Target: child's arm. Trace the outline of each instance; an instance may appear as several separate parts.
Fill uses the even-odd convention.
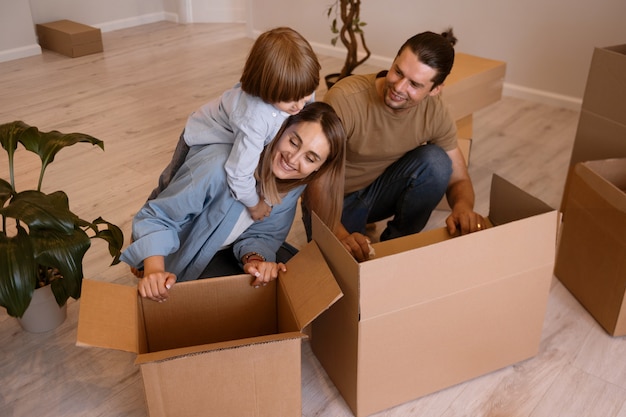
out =
[[[253,207],[247,207],[249,213],[254,221],[262,220],[270,215],[272,209],[263,199],[259,199],[259,203]]]

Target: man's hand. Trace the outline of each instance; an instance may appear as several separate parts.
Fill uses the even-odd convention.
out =
[[[369,238],[365,236],[360,233],[355,232],[350,234],[346,234],[339,238],[339,239],[344,246],[357,261],[360,262],[365,261],[369,259],[370,247],[370,242]]]
[[[459,233],[462,235],[482,230],[486,228],[486,221],[481,215],[473,211],[471,207],[460,204],[457,204],[452,211],[452,213],[447,217],[446,222],[448,232],[452,235]]]

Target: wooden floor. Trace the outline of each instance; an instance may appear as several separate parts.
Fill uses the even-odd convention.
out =
[[[20,119],[43,130],[78,131],[103,139],[105,151],[82,144],[62,151],[51,166],[44,182],[45,192],[63,188],[69,194],[71,207],[82,217],[91,219],[100,216],[121,226],[128,237],[132,217],[143,202],[169,158],[188,114],[237,82],[251,40],[246,38],[244,25],[220,24],[179,25],[163,22],[103,34],[105,53],[72,59],[47,51],[40,56],[0,63],[0,119],[2,123]],[[555,278],[552,285],[541,345],[537,357],[376,414],[381,416],[484,417],[626,417],[626,338],[610,338]],[[147,415],[140,374],[130,353],[75,346],[79,301],[69,300],[67,321],[59,328],[43,335],[23,332],[15,319],[0,311],[0,417],[103,416],[143,417]],[[551,205],[558,208],[579,114],[574,111],[507,97],[475,114],[470,173],[476,185],[478,210],[487,215],[489,184],[492,173],[497,173]],[[308,341],[302,347],[303,416],[352,416],[350,411],[311,352]],[[110,267],[105,246],[96,241],[85,259],[85,274],[90,278],[132,285],[136,283],[125,265]],[[16,174],[21,188],[34,186],[38,162],[21,151]],[[301,223],[297,218],[289,240],[296,247],[304,242]],[[341,64],[337,58],[322,58],[323,74],[337,70]],[[441,226],[445,212],[436,212],[428,227]],[[3,152],[0,158],[0,177],[7,178],[7,159]],[[360,71],[379,70],[365,66]]]

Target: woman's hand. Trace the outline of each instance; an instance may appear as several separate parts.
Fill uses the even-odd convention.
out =
[[[169,296],[169,290],[174,284],[177,278],[175,274],[165,271],[163,256],[152,256],[144,259],[144,273],[138,284],[138,291],[142,297],[161,302],[166,301]]]
[[[259,259],[250,259],[243,267],[245,273],[249,274],[255,277],[255,280],[250,284],[256,288],[260,286],[266,286],[270,282],[278,277],[279,270],[285,272],[287,271],[285,264],[279,262],[279,263],[263,261]]]
[[[163,271],[161,272],[144,273],[144,277],[138,282],[138,290],[141,296],[145,298],[148,298],[154,301],[162,302],[167,300],[169,296],[169,289],[173,286],[176,281],[176,277],[174,274]]]

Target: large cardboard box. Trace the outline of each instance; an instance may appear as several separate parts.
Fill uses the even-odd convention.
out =
[[[602,326],[612,336],[626,336],[626,306],[624,302],[626,294],[626,159],[609,159],[576,163],[572,173],[567,203],[567,213],[563,218],[555,274],[564,285]]]
[[[103,51],[103,46],[100,29],[68,20],[61,20],[57,21],[35,25],[40,47],[57,52],[70,57],[78,57]]]
[[[538,352],[550,285],[553,277],[557,226],[557,211],[495,175],[492,181],[489,220],[494,226],[480,232],[451,238],[445,227],[375,244],[375,258],[358,264],[328,229],[317,218],[313,218],[313,235],[344,294],[342,298],[313,322],[311,344],[315,354],[353,412],[358,417],[366,416],[532,357]]]
[[[568,175],[562,200],[561,209],[565,214],[571,172],[576,164],[584,161],[626,157],[626,44],[601,48],[595,48],[593,54],[586,85],[576,134],[571,156]]]
[[[489,105],[501,99],[506,67],[506,62],[479,57],[463,53],[456,53],[454,65],[446,81],[441,94],[449,107],[454,120],[460,120]]]
[[[311,242],[288,262],[288,271],[266,287],[256,289],[250,286],[251,276],[243,275],[214,278],[175,284],[167,302],[159,303],[141,298],[133,287],[84,279],[80,305],[77,344],[124,350],[137,353],[136,362],[140,367],[144,385],[147,406],[151,417],[228,416],[238,417],[245,416],[301,416],[301,338],[305,336],[301,331],[320,313],[340,297],[341,292],[315,243]]]

